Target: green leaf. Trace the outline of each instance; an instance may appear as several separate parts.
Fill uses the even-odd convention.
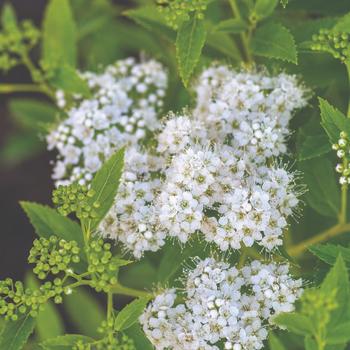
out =
[[[10,32],[17,29],[17,19],[14,8],[13,8],[12,4],[6,2],[2,9],[1,16],[1,23],[4,30]]]
[[[98,328],[105,319],[105,315],[100,305],[94,297],[87,291],[83,289],[77,289],[79,290],[74,290],[72,294],[65,297],[64,300],[64,304],[65,310],[70,319],[75,325],[82,334],[93,337],[99,337],[99,333],[97,331]]]
[[[278,23],[271,23],[271,22],[263,25],[257,29],[254,35],[251,43],[251,47],[254,54],[270,58],[279,59],[291,62],[297,65],[297,51],[294,39],[292,35],[287,28],[282,25]]]
[[[68,241],[73,240],[77,241],[82,248],[84,245],[82,232],[80,227],[78,224],[67,217],[62,216],[55,210],[47,206],[31,202],[22,201],[20,203],[23,209],[27,215],[37,234],[42,237],[48,238],[52,235],[56,235],[59,237]]]
[[[28,314],[21,317],[16,321],[6,321],[4,326],[0,335],[0,349],[7,350],[19,350],[23,348],[34,329],[35,323],[35,319],[31,317]]]
[[[235,19],[230,19],[221,21],[213,30],[228,33],[239,33],[243,32],[248,29],[248,24],[244,21],[242,19],[234,18]]]
[[[349,12],[341,18],[340,19],[336,24],[333,29],[339,32],[343,32],[350,33],[350,12]]]
[[[129,269],[121,269],[119,278],[121,283],[130,287],[140,289],[152,289],[154,285],[157,281],[157,272],[153,264],[149,261],[150,260],[146,258],[141,260],[134,263],[127,268]]]
[[[350,265],[350,248],[347,248],[339,245],[329,244],[317,244],[319,245],[314,245],[309,248],[309,251],[315,255],[320,259],[325,262],[331,265],[334,265],[339,254],[341,254],[345,262],[349,263]]]
[[[145,335],[141,328],[139,324],[136,323],[124,331],[122,332],[124,333],[132,339],[133,339],[136,349],[149,350],[154,350],[153,346]]]
[[[95,175],[92,181],[91,188],[95,191],[95,195],[90,199],[90,205],[93,206],[95,202],[99,202],[99,207],[95,209],[97,215],[96,219],[92,220],[90,227],[91,229],[95,229],[108,212],[114,202],[118,189],[120,181],[124,166],[124,158],[125,150],[126,149],[122,148],[112,155],[109,160],[105,162],[101,168]]]
[[[305,339],[304,343],[305,347],[305,350],[317,350],[319,349],[317,344],[315,340],[310,336],[307,336]]]
[[[216,31],[208,31],[208,35],[206,41],[206,45],[203,50],[203,53],[207,53],[213,51],[214,57],[218,55],[222,55],[222,54],[236,62],[240,62],[241,58],[240,53],[234,41],[230,36],[230,35],[222,32]]]
[[[350,120],[343,115],[340,111],[331,105],[325,100],[319,97],[319,105],[321,113],[321,124],[325,130],[332,144],[338,141],[341,131],[346,131],[350,136]]]
[[[328,139],[327,135],[317,135],[315,136],[308,136],[304,139],[299,148],[298,156],[298,160],[301,161],[308,160],[314,158],[319,157],[326,154],[331,151],[331,146]]]
[[[271,333],[270,331],[268,341],[270,350],[286,350],[286,349],[283,344],[272,331]]]
[[[39,139],[37,134],[26,131],[26,132],[20,131],[22,132],[16,132],[7,136],[0,152],[0,160],[7,165],[13,166],[37,154],[43,150],[43,144]]]
[[[28,129],[32,129],[38,131],[46,130],[47,125],[54,122],[58,113],[58,111],[52,104],[45,102],[27,98],[16,98],[10,100],[9,105],[9,109],[11,114],[19,124],[23,127]]]
[[[330,330],[327,335],[327,344],[332,345],[342,344],[347,343],[350,341],[350,331],[349,333],[350,327],[350,321],[338,325]]]
[[[149,300],[149,298],[140,298],[135,300],[130,303],[119,312],[116,318],[115,322],[115,326],[117,331],[122,331],[129,328],[130,327],[138,321],[138,319],[144,310]]]
[[[273,321],[276,324],[280,326],[285,327],[291,332],[295,333],[299,335],[304,335],[304,336],[313,334],[313,327],[312,323],[309,318],[301,314],[297,313],[293,312],[295,313],[283,313],[276,316]]]
[[[271,15],[278,4],[278,0],[257,0],[254,9],[254,11],[259,20],[267,17]]]
[[[162,257],[159,263],[159,267],[157,272],[157,276],[158,282],[163,285],[166,283],[172,282],[178,275],[184,267],[184,263],[191,257],[196,256],[200,256],[201,253],[205,251],[205,244],[204,244],[198,240],[192,241],[192,243],[183,247],[178,243],[174,243],[168,244],[162,249],[163,253]]]
[[[116,267],[118,268],[129,265],[129,264],[133,263],[133,261],[122,259],[117,256],[115,256],[111,258],[113,259],[112,260]]]
[[[176,53],[180,75],[185,86],[187,87],[190,78],[199,60],[206,39],[207,33],[204,25],[204,21],[195,17],[187,21],[183,22],[179,28],[176,40]]]
[[[350,312],[349,308],[350,294],[350,288],[348,274],[346,266],[343,258],[340,254],[337,259],[335,264],[329,272],[323,282],[322,281],[321,289],[326,295],[330,294],[336,290],[336,298],[337,308],[332,311],[330,323],[328,325],[328,329],[343,323],[345,317],[349,317]],[[345,320],[348,321],[349,319]]]
[[[38,315],[36,318],[35,332],[38,337],[40,341],[50,338],[56,337],[64,333],[64,325],[60,315],[55,305],[51,301],[47,301],[42,311],[39,311]],[[38,282],[32,273],[28,273],[25,280],[25,285],[29,288],[34,290],[38,290],[40,286]]]
[[[43,23],[43,34],[42,57],[43,61],[50,66],[55,65],[59,66],[62,64],[67,64],[73,67],[76,67],[77,59],[76,34],[76,28],[71,9],[69,0],[50,0],[45,12]]]
[[[76,343],[80,341],[84,343],[89,343],[94,342],[94,339],[82,335],[68,334],[67,335],[61,336],[51,339],[45,341],[39,344],[45,350],[71,350]]]
[[[61,89],[68,93],[75,94],[80,94],[86,97],[90,96],[90,91],[87,82],[80,77],[75,68],[67,65],[64,65],[57,68],[53,76],[50,80],[50,84],[57,89]]]
[[[138,8],[130,10],[124,11],[123,14],[134,21],[139,25],[166,38],[168,41],[174,42],[176,38],[176,34],[175,31],[168,27],[164,19],[164,16],[161,15],[155,6],[143,6]]]
[[[299,167],[303,174],[303,183],[305,183],[308,191],[306,192],[305,197],[309,205],[320,214],[329,217],[337,218],[340,210],[340,192],[335,172],[331,163],[327,158],[321,157],[298,163]]]

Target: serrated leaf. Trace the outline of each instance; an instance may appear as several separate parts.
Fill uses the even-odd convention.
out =
[[[310,159],[319,157],[326,154],[331,151],[331,146],[329,141],[327,135],[317,135],[315,136],[308,136],[304,139],[299,148],[298,156],[298,160],[301,161],[308,160]]]
[[[23,348],[34,329],[35,323],[35,319],[31,317],[28,314],[21,317],[16,321],[6,321],[0,335],[0,349],[7,350],[19,350]]]
[[[2,7],[1,16],[1,24],[4,30],[10,32],[17,29],[17,19],[15,11],[11,3],[4,3],[6,4]]]
[[[49,339],[39,344],[45,350],[71,350],[76,343],[80,341],[84,343],[90,343],[94,342],[94,339],[82,335],[69,334],[62,336],[61,336],[51,339]]]
[[[255,4],[254,11],[258,19],[262,19],[272,15],[272,14],[278,3],[278,0],[257,0]]]
[[[62,64],[67,64],[73,67],[76,67],[77,59],[76,34],[76,28],[71,9],[69,0],[50,0],[50,1],[45,11],[43,23],[43,34],[42,57],[43,61],[52,67],[52,64],[59,66]]]
[[[309,205],[320,214],[325,216],[337,218],[340,210],[340,191],[335,171],[331,162],[327,158],[319,157],[320,158],[309,159],[308,161],[300,162],[299,167],[303,174],[303,183],[307,185],[307,190],[305,197]]]
[[[206,39],[207,33],[205,28],[204,21],[194,17],[187,21],[183,22],[179,28],[176,40],[176,53],[180,75],[185,86],[187,87],[190,78],[199,60]]]
[[[117,331],[122,331],[127,329],[137,322],[140,316],[144,310],[146,306],[149,301],[149,298],[140,298],[135,300],[130,303],[119,312],[116,318],[115,323],[115,327]]]
[[[350,119],[346,118],[343,113],[331,105],[325,100],[319,97],[319,106],[321,113],[321,124],[325,130],[329,138],[331,143],[335,143],[338,141],[341,131],[346,131],[350,136]]]
[[[319,245],[314,245],[309,248],[309,251],[315,255],[320,259],[325,262],[331,265],[334,265],[339,254],[341,254],[345,262],[349,263],[350,265],[350,248],[344,247],[339,245],[329,244],[317,244]]]
[[[43,310],[39,311],[39,312],[36,318],[35,332],[39,340],[41,341],[62,335],[64,332],[64,324],[58,311],[55,305],[51,301],[47,301],[45,305]],[[26,287],[30,288],[34,290],[38,290],[40,286],[38,282],[32,273],[28,273],[26,277],[25,282]]]
[[[350,33],[350,12],[348,13],[339,19],[335,26],[334,25],[334,30],[339,32],[343,32]]]
[[[93,207],[95,202],[98,202],[99,206],[95,211],[97,215],[95,219],[91,221],[90,226],[92,230],[96,228],[101,221],[106,215],[113,204],[117,193],[120,181],[124,166],[124,158],[125,150],[126,149],[122,148],[112,155],[109,160],[105,162],[101,168],[95,175],[93,179],[91,185],[91,189],[95,190],[95,195],[89,200],[89,204]]]
[[[226,33],[239,33],[243,32],[248,29],[248,24],[244,21],[242,19],[234,18],[235,19],[230,19],[221,21],[217,26],[215,26],[214,30]]]
[[[308,337],[305,337],[304,343],[305,347],[305,350],[317,350],[319,349],[317,344],[315,340],[310,336],[306,336]]]
[[[337,308],[332,311],[330,321],[328,325],[328,329],[332,329],[333,327],[343,323],[345,318],[348,322],[350,314],[349,304],[350,298],[350,287],[349,282],[348,273],[343,257],[339,255],[334,266],[331,269],[322,283],[321,290],[327,295],[335,291],[336,291],[336,296],[335,301],[337,304]]]
[[[332,345],[342,344],[347,343],[350,341],[350,321],[337,325],[328,332],[327,337],[327,344]]]
[[[67,217],[62,216],[55,210],[47,206],[31,202],[20,201],[20,203],[23,209],[27,215],[37,234],[42,237],[47,238],[53,235],[57,236],[68,241],[75,240],[82,247],[84,246],[83,237],[81,229],[78,224]]]
[[[286,349],[283,344],[273,332],[270,332],[269,335],[268,341],[269,345],[269,349],[272,350],[286,350]]]
[[[54,122],[56,118],[58,111],[52,104],[45,102],[27,98],[16,98],[10,100],[9,105],[9,109],[11,114],[19,124],[23,127],[28,129],[32,129],[36,131],[41,130],[39,131],[46,130],[46,126]]]
[[[291,62],[297,65],[297,51],[294,39],[292,35],[287,28],[282,25],[278,23],[272,23],[270,22],[263,25],[257,29],[254,35],[251,43],[251,47],[254,54],[270,58],[279,59]]]
[[[87,291],[83,289],[79,289],[74,291],[71,295],[66,296],[64,299],[64,304],[65,310],[70,319],[81,333],[87,336],[95,337],[99,337],[99,334],[97,330],[105,319],[105,314],[100,305],[94,297]]]
[[[276,316],[273,320],[275,324],[280,326],[285,327],[291,332],[295,333],[299,335],[303,335],[305,336],[313,334],[313,326],[311,320],[307,317],[301,314],[295,312],[293,313],[283,313]]]
[[[50,78],[50,84],[57,89],[60,89],[68,93],[75,94],[79,94],[86,97],[90,96],[90,91],[87,82],[80,77],[75,68],[67,65],[62,65],[56,69],[54,74],[52,78]]]

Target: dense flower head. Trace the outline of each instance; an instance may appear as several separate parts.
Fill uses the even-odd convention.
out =
[[[193,270],[189,270],[184,283],[184,290],[181,303],[176,303],[177,294],[175,289],[167,290],[157,296],[140,318],[141,323],[146,334],[157,350],[169,349],[174,350],[217,350],[221,349],[248,350],[261,349],[268,334],[268,328],[274,316],[282,312],[289,312],[294,310],[294,303],[302,293],[302,281],[293,279],[289,273],[289,268],[287,264],[264,263],[257,261],[253,261],[241,268],[233,267],[226,263],[212,258],[208,258],[204,260],[195,259],[196,266]]]
[[[65,171],[58,178],[67,180],[66,173],[70,173],[69,181],[87,182],[114,150],[123,144],[128,143],[125,159],[125,167],[115,203],[99,227],[99,234],[122,242],[124,247],[138,259],[147,251],[157,251],[163,246],[168,238],[175,238],[184,244],[199,233],[208,243],[213,243],[223,251],[257,244],[270,251],[282,244],[282,236],[288,224],[288,218],[295,213],[301,191],[296,184],[296,175],[280,164],[276,157],[286,152],[285,138],[289,134],[288,123],[294,111],[306,104],[305,89],[298,85],[297,78],[282,73],[274,77],[262,71],[235,71],[226,66],[213,66],[204,71],[198,79],[196,87],[197,100],[195,109],[183,110],[180,114],[170,113],[160,122],[146,123],[150,132],[143,143],[145,132],[138,139],[139,127],[134,134],[125,132],[123,127],[107,124],[100,128],[98,122],[90,123],[88,129],[92,136],[81,135],[79,144],[73,136],[81,126],[80,122],[86,126],[86,114],[79,115],[82,107],[94,100],[77,100],[77,108],[65,122],[49,135],[49,144],[58,148],[60,154],[55,173]],[[134,68],[142,72],[150,65],[159,68],[152,73],[156,78],[149,79],[158,90],[163,91],[161,82],[165,84],[166,78],[159,65],[153,61],[131,66],[130,59],[108,68],[106,72],[117,70],[111,79],[112,88],[116,84],[123,89],[110,90],[109,98],[116,100],[114,95],[131,91],[127,86],[133,86],[133,106],[126,113],[131,119],[139,103]],[[108,79],[88,72],[90,86],[96,97],[99,93],[104,100]],[[100,113],[101,108],[121,110],[111,103],[98,102],[98,108],[92,113],[94,117]],[[67,132],[67,142],[56,137],[63,128]],[[79,118],[79,123],[72,123],[73,118]],[[158,106],[153,105],[154,117]],[[114,76],[125,77],[117,80]],[[145,97],[150,92],[146,88]],[[163,93],[156,93],[159,98]]]
[[[82,77],[87,81],[93,97],[86,99],[77,96],[74,105],[67,110],[68,118],[57,126],[47,137],[48,149],[57,149],[58,155],[54,170],[53,177],[58,184],[79,181],[80,185],[89,182],[94,174],[116,149],[127,144],[136,144],[142,141],[148,133],[153,132],[160,126],[157,117],[162,106],[167,84],[167,75],[161,64],[153,60],[137,63],[133,58],[118,61],[113,65],[109,66],[100,74],[90,72],[82,73]],[[58,91],[58,103],[61,108],[65,107],[66,101],[64,96]]]
[[[247,155],[256,162],[264,162],[267,158],[280,155],[286,152],[285,141],[289,134],[288,124],[295,110],[305,106],[307,102],[307,91],[299,84],[295,76],[283,73],[273,76],[263,71],[236,71],[224,65],[214,65],[203,72],[198,79],[195,89],[197,97],[197,103],[193,115],[197,119],[203,121],[210,133],[209,137],[217,142],[230,142],[243,155]]]
[[[236,149],[228,145],[211,145],[203,136],[203,146],[198,140],[207,131],[197,128],[198,134],[192,142],[189,130],[193,130],[190,119],[184,116],[174,117],[167,124],[159,136],[158,151],[163,150],[163,154],[152,151],[146,152],[134,147],[126,152],[125,172],[118,191],[116,202],[100,226],[100,231],[102,235],[121,241],[128,250],[133,252],[135,257],[140,258],[145,251],[156,251],[164,245],[167,237],[174,237],[184,244],[199,232],[207,242],[216,244],[223,252],[229,249],[239,249],[243,246],[252,246],[255,242],[266,249],[271,250],[282,244],[282,235],[287,226],[287,218],[293,214],[299,202],[300,190],[296,184],[296,175],[280,165],[256,165],[236,154]],[[176,142],[170,134],[168,144],[163,134],[170,130],[168,125],[172,125],[180,143]]]
[[[251,246],[256,243],[270,250],[282,244],[281,236],[287,225],[286,218],[292,214],[298,202],[298,192],[295,186],[294,175],[283,168],[262,166],[258,169],[252,168],[250,164],[239,158],[235,155],[235,151],[231,146],[215,147],[203,147],[197,146],[188,148],[183,152],[173,157],[172,163],[166,171],[165,181],[157,201],[160,223],[169,230],[169,235],[177,237],[180,241],[185,243],[191,234],[202,232],[206,241],[215,243],[224,251],[230,248],[239,249],[242,245]]]

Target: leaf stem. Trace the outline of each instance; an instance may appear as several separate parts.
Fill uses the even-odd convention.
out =
[[[288,254],[293,257],[296,257],[300,255],[306,251],[309,247],[315,244],[323,242],[335,237],[343,233],[350,231],[350,225],[349,223],[347,224],[338,224],[322,232],[291,247],[287,250]]]
[[[118,283],[113,286],[112,285],[111,291],[112,293],[117,294],[124,295],[132,297],[147,297],[152,298],[153,296],[151,293],[144,291],[131,288],[123,286],[120,284]]]
[[[346,67],[348,78],[349,86],[350,84],[350,62],[348,62],[344,65],[346,65]],[[349,96],[348,104],[347,117],[350,118],[350,98]]]
[[[243,52],[245,58],[247,63],[252,63],[253,59],[252,58],[249,47],[249,38],[245,33],[241,33],[240,36],[242,44]],[[240,19],[242,18],[241,15],[239,8],[237,4],[236,0],[229,0],[229,3],[231,7],[233,15],[235,18]]]
[[[46,93],[45,89],[41,86],[34,84],[0,84],[0,93],[4,93],[5,94],[9,93],[24,92],[43,93],[47,94]]]
[[[107,295],[107,320],[111,319],[113,311],[113,294],[112,292],[108,292]]]

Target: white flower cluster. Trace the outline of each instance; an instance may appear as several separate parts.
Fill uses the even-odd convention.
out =
[[[160,227],[157,210],[153,204],[160,190],[161,182],[157,176],[153,176],[159,171],[162,166],[162,159],[158,157],[142,152],[139,147],[131,147],[126,151],[125,160],[125,168],[119,188],[116,202],[100,225],[100,229],[101,235],[121,241],[128,250],[133,252],[135,258],[140,258],[145,251],[156,251],[165,244],[166,232]]]
[[[298,195],[294,181],[294,175],[283,168],[262,165],[256,168],[242,158],[237,156],[234,148],[230,146],[213,147],[198,145],[187,148],[182,152],[173,156],[172,161],[165,173],[165,180],[155,204],[158,208],[160,224],[168,231],[170,236],[176,237],[182,242],[186,242],[192,234],[199,232],[203,234],[206,241],[215,243],[223,252],[230,248],[240,249],[243,244],[249,247],[256,243],[270,250],[282,244],[281,236],[287,225],[286,218],[291,215],[298,202]]]
[[[88,99],[82,99],[77,97],[74,106],[67,111],[68,118],[47,136],[48,148],[58,150],[58,158],[55,165],[53,177],[59,185],[78,181],[82,184],[91,180],[92,176],[101,166],[104,161],[117,149],[127,144],[136,144],[150,132],[154,132],[159,126],[157,116],[163,104],[163,99],[167,85],[167,75],[162,66],[154,60],[138,63],[133,58],[118,61],[113,65],[107,67],[101,75],[89,72],[83,73],[82,77],[87,81],[92,93],[92,97]],[[65,104],[65,98],[59,91],[58,96],[58,103],[62,108]]]
[[[146,190],[140,196],[132,192],[140,186],[138,177],[137,162],[126,162],[127,172],[132,172],[135,180],[128,181],[128,192],[122,184],[120,195],[124,200],[118,200],[101,226],[101,234],[122,241],[128,249],[138,258],[147,250],[155,251],[164,245],[166,237],[175,237],[183,243],[187,242],[193,234],[201,233],[207,242],[214,243],[223,251],[230,249],[240,249],[242,245],[251,246],[256,243],[269,250],[282,244],[282,235],[287,225],[287,219],[296,209],[300,192],[295,183],[295,175],[277,164],[270,157],[286,150],[283,140],[293,110],[306,104],[302,88],[298,87],[295,78],[282,74],[276,78],[257,73],[237,73],[225,67],[210,68],[203,73],[198,86],[198,104],[194,111],[189,111],[180,116],[171,113],[155,138],[157,146],[156,151],[152,151],[156,157],[149,155],[143,157],[158,161],[158,172],[142,176],[142,185]],[[240,140],[244,127],[233,128],[234,120],[244,125],[254,125],[271,114],[279,112],[271,103],[279,104],[280,113],[274,119],[271,131],[279,145],[279,152],[275,143],[267,145],[263,138],[253,146]],[[220,96],[203,98],[204,91],[214,93],[216,86],[220,92],[226,77],[225,83],[233,85],[232,99],[225,100],[225,108],[213,115],[209,110],[219,103]],[[244,99],[252,99],[266,105],[263,112],[254,111],[253,102],[248,101],[247,109],[237,113],[236,102],[237,97]],[[229,93],[224,89],[222,99]],[[272,154],[266,149],[270,148],[276,152]],[[255,146],[265,151],[259,153]],[[228,117],[232,112],[234,117]],[[293,97],[288,99],[290,93]]]
[[[300,296],[302,292],[302,280],[294,280],[290,277],[288,265],[265,264],[258,261],[254,261],[240,269],[230,267],[227,263],[215,261],[212,257],[204,260],[196,260],[196,269],[188,272],[184,286],[184,293],[181,304],[175,304],[177,296],[175,289],[168,290],[157,296],[144,312],[140,319],[144,331],[157,350],[218,350],[222,348],[237,350],[253,350],[263,348],[263,342],[267,337],[269,324],[274,316],[282,312],[289,312],[294,310],[293,304]]]
[[[274,76],[260,72],[238,72],[222,65],[212,67],[204,71],[200,77],[195,88],[197,96],[197,105],[193,115],[204,122],[208,127],[211,138],[218,142],[229,139],[233,147],[243,155],[252,158],[255,163],[259,161],[265,162],[266,158],[279,155],[286,152],[285,138],[290,134],[288,126],[293,111],[306,105],[307,101],[305,90],[299,86],[296,77],[284,73]]]
[[[164,245],[167,237],[175,237],[185,244],[193,234],[201,233],[206,241],[216,244],[221,250],[236,249],[256,243],[269,250],[282,244],[282,235],[287,225],[287,219],[295,210],[298,203],[299,190],[295,184],[295,175],[278,165],[273,158],[286,151],[285,141],[292,112],[306,104],[305,90],[299,86],[295,77],[284,74],[272,76],[263,72],[237,72],[225,66],[215,66],[205,70],[199,78],[196,86],[197,104],[194,110],[185,112],[180,116],[171,113],[163,124],[158,122],[156,117],[166,86],[166,75],[158,62],[150,61],[138,64],[133,59],[127,59],[107,68],[103,74],[84,73],[93,93],[93,98],[86,100],[77,99],[76,106],[68,110],[68,119],[48,136],[49,148],[57,148],[59,154],[54,174],[58,184],[78,180],[82,183],[89,181],[102,164],[116,149],[125,144],[129,145],[126,157],[125,171],[116,202],[100,226],[101,235],[120,241],[139,259],[145,251],[156,251]],[[147,132],[152,130],[151,142],[153,149],[139,147]]]

